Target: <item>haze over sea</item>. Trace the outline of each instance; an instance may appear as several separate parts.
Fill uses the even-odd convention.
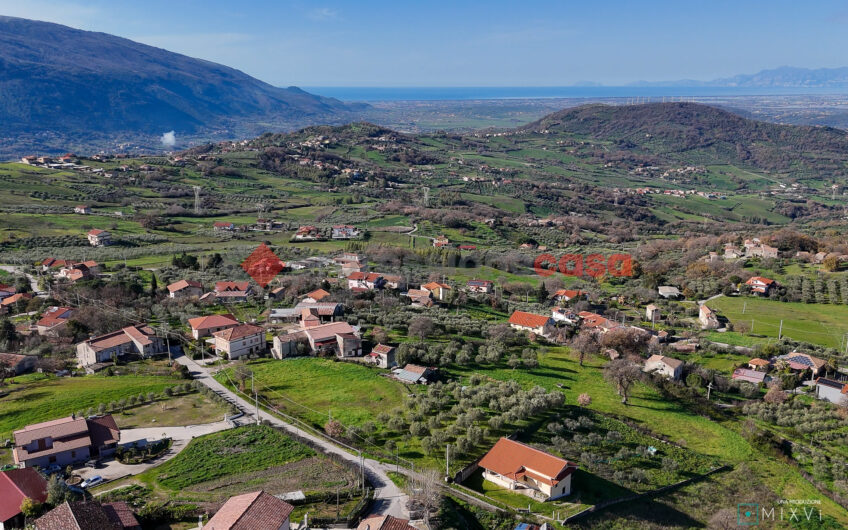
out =
[[[346,101],[396,101],[504,99],[575,98],[670,98],[707,97],[750,96],[764,96],[848,94],[848,87],[711,87],[689,86],[567,86],[565,87],[301,87],[309,92]]]

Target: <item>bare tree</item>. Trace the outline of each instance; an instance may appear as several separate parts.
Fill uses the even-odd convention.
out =
[[[417,336],[422,343],[434,330],[434,326],[433,322],[430,318],[423,316],[419,316],[412,319],[409,326],[408,331],[411,336]]]
[[[584,359],[588,355],[594,355],[600,353],[600,344],[595,333],[583,330],[572,339],[571,344],[572,348],[576,350],[578,357],[580,366],[583,366]]]
[[[604,376],[607,381],[615,386],[618,394],[622,398],[621,402],[626,405],[630,389],[634,383],[640,379],[642,374],[640,367],[628,359],[621,358],[612,361],[604,368]]]
[[[419,474],[418,488],[414,489],[412,493],[412,501],[421,506],[425,523],[429,529],[430,525],[430,517],[436,513],[442,502],[441,479],[439,472],[435,470],[430,469],[424,471]]]

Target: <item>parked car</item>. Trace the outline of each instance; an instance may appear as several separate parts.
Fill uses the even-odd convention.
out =
[[[17,469],[18,466],[14,464],[7,464],[0,467],[0,471],[6,471],[14,469]]]
[[[103,478],[99,475],[95,475],[83,481],[80,485],[81,488],[86,489],[95,485],[99,484],[103,482]]]
[[[49,475],[61,472],[62,471],[62,467],[56,464],[53,464],[45,469],[45,474]]]

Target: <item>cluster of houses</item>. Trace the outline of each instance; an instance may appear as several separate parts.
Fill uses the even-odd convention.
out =
[[[95,278],[101,274],[101,267],[95,260],[88,260],[80,262],[70,260],[58,259],[51,257],[47,257],[41,262],[40,267],[43,272],[51,273],[56,279],[64,279],[73,282]]]

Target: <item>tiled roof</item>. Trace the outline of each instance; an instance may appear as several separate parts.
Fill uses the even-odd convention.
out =
[[[586,293],[582,291],[578,290],[572,290],[560,289],[555,292],[553,296],[564,297],[570,299],[584,295]]]
[[[356,530],[416,530],[416,527],[410,525],[408,520],[396,518],[390,515],[372,515],[362,520]]]
[[[16,303],[24,300],[28,300],[32,298],[32,295],[28,293],[18,293],[3,299],[0,305],[9,306]]]
[[[184,279],[173,283],[167,286],[167,289],[171,292],[177,292],[186,288],[193,287],[198,288],[202,287],[200,283],[195,281],[187,280]]]
[[[104,230],[98,229],[94,229],[90,231],[89,230],[88,235],[90,235],[97,236],[107,232]]]
[[[420,288],[425,289],[432,291],[439,288],[444,289],[451,289],[451,287],[450,286],[443,283],[437,282],[430,282],[426,284],[423,284]]]
[[[734,371],[732,375],[732,379],[734,379],[756,383],[760,383],[765,381],[766,373],[762,372],[743,368],[739,368]]]
[[[760,283],[766,285],[770,285],[776,281],[768,278],[757,276],[749,278],[745,284],[752,285],[756,283]]]
[[[134,513],[127,503],[122,501],[118,501],[116,502],[106,503],[101,506],[106,515],[113,523],[117,523],[123,528],[127,529],[132,528],[142,528],[136,518]]]
[[[846,386],[845,383],[827,378],[820,377],[816,379],[817,385],[825,386],[836,389],[841,390]]]
[[[395,348],[392,346],[387,345],[383,344],[378,344],[372,349],[372,353],[381,354],[387,354],[392,352]]]
[[[15,368],[19,364],[30,357],[24,355],[8,353],[0,353],[0,367]]]
[[[494,472],[509,478],[520,479],[522,474],[529,475],[550,485],[554,485],[558,483],[576,470],[576,464],[521,443],[502,437],[489,452],[479,462],[480,467]]]
[[[660,362],[674,369],[675,369],[683,365],[683,361],[669,357],[654,354],[647,359],[646,364],[649,362]]]
[[[824,360],[805,353],[797,352],[791,352],[778,358],[788,362],[804,366],[806,368],[810,368],[819,369],[828,363]]]
[[[230,328],[213,333],[215,337],[230,341],[235,340],[260,333],[264,335],[264,328],[250,324],[243,324]]]
[[[36,530],[122,530],[122,526],[112,521],[97,502],[70,502],[66,502],[52,510],[35,521]]]
[[[190,327],[194,330],[202,330],[231,325],[233,326],[238,325],[238,322],[232,314],[216,314],[212,315],[192,318],[188,320]]]
[[[359,281],[365,280],[367,277],[367,273],[359,271],[355,271],[350,274],[347,277],[348,280]]]
[[[250,493],[231,497],[208,522],[205,527],[208,530],[278,530],[288,519],[294,507],[282,500],[268,494],[263,491]]]
[[[223,292],[228,291],[247,291],[249,288],[249,282],[245,281],[240,282],[232,281],[221,281],[215,283],[215,290],[219,295]]]
[[[749,361],[749,364],[756,366],[766,366],[770,365],[769,361],[759,358],[754,358]]]
[[[20,513],[21,503],[26,497],[42,503],[46,501],[47,495],[47,481],[33,468],[21,468],[0,472],[0,522],[8,520]]]
[[[57,325],[65,323],[70,317],[73,311],[72,308],[66,307],[58,307],[54,306],[45,311],[41,318],[37,321],[37,325],[49,328],[51,328]]]
[[[146,325],[139,325],[135,326],[129,326],[120,330],[85,341],[93,350],[97,351],[128,343],[135,339],[144,345],[152,343],[149,337],[155,335],[154,331]]]
[[[509,323],[523,327],[534,328],[542,327],[546,325],[550,319],[549,317],[521,311],[516,311],[510,316]]]
[[[482,287],[489,286],[493,285],[493,282],[489,280],[485,280],[471,279],[473,280],[468,280],[467,285],[470,286],[475,286]]]
[[[330,293],[322,289],[318,289],[307,294],[306,297],[311,298],[317,302],[330,295]]]
[[[346,322],[334,322],[326,324],[312,327],[305,330],[306,334],[314,341],[321,341],[326,340],[340,334],[354,333],[354,328]]]

